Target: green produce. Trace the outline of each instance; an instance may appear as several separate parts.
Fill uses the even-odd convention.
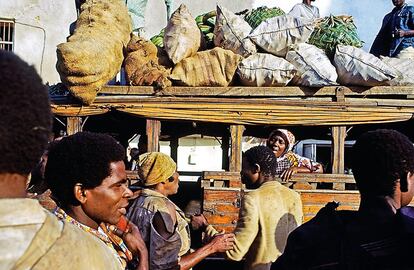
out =
[[[357,33],[357,29],[353,21],[352,16],[336,16],[330,15],[318,21],[314,31],[311,35],[308,43],[316,46],[324,50],[328,56],[332,59],[335,53],[336,47],[338,45],[348,45],[360,48],[363,46],[363,41],[360,40]]]
[[[261,22],[262,22],[270,18],[286,14],[283,10],[277,7],[271,8],[265,7],[267,6],[263,6],[252,10],[245,15],[244,18],[254,30]]]
[[[195,18],[197,25],[201,31],[204,38],[206,42],[208,48],[212,48],[214,36],[214,31],[216,15],[216,10],[200,15]],[[164,47],[163,40],[164,42],[164,30],[166,29],[162,29],[159,34],[158,34],[154,36],[150,39],[153,44],[159,47]]]

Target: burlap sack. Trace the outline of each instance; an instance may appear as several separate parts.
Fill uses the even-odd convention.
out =
[[[288,15],[282,15],[265,20],[255,29],[252,32],[249,36],[252,41],[257,45],[267,52],[271,53],[278,56],[285,57],[286,54],[290,45],[307,42],[314,28],[313,23],[306,20]]]
[[[214,42],[215,46],[230,50],[245,57],[249,56],[251,54],[256,52],[256,46],[248,37],[252,29],[248,23],[241,17],[236,15],[230,11],[223,7],[217,5],[217,17],[215,26],[214,31]]]
[[[59,44],[57,48],[57,62],[56,66],[62,81],[68,88],[72,95],[80,99],[84,104],[88,104],[92,103],[101,87],[114,77],[120,69],[123,61],[123,50],[130,38],[131,27],[131,23],[125,3],[121,0],[87,0],[81,7],[81,12],[77,22],[75,33],[70,37],[66,43]]]
[[[180,85],[191,86],[228,86],[234,76],[237,66],[242,58],[239,54],[235,54],[231,51],[217,47],[207,51],[198,52],[195,56],[187,58],[178,63],[173,70],[170,78]]]
[[[201,33],[194,19],[185,5],[181,4],[179,8],[173,13],[165,29],[164,36],[164,47],[169,57],[175,65],[183,59],[191,56],[195,54],[198,50],[200,46]]]
[[[157,51],[157,47],[150,41],[146,40],[134,35],[129,43],[127,47],[127,56],[125,59],[125,71],[128,84],[133,85],[146,85],[155,86],[158,88],[164,88],[172,85],[168,78],[169,72],[165,68],[158,64]]]
[[[297,72],[295,67],[287,61],[285,59],[274,56],[270,54],[261,53],[257,53],[243,60],[239,65],[237,70],[240,80],[243,85],[250,86],[286,86],[291,80]]]
[[[397,86],[407,86],[414,85],[414,59],[406,58],[403,59],[386,57],[381,57],[381,60],[389,66],[395,68],[400,74],[401,75],[397,77],[390,81],[390,85]]]
[[[389,85],[391,80],[399,76],[399,74],[397,70],[389,66],[373,55],[355,47],[338,45],[336,51],[334,58],[334,64],[337,70],[338,76],[338,82],[343,85],[377,86],[384,85]]]
[[[298,71],[292,82],[293,85],[309,86],[314,87],[319,87],[333,85],[337,85],[337,75],[336,70],[323,50],[313,45],[304,43],[291,46],[286,56],[286,60],[293,64]]]

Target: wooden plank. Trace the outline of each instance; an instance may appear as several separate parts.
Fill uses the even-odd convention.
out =
[[[298,173],[294,175],[293,175],[289,182],[300,182],[321,183],[355,183],[355,181],[353,177],[353,175],[339,174],[326,174],[306,173]]]
[[[230,137],[231,143],[230,158],[229,171],[238,172],[242,171],[241,170],[242,162],[242,150],[241,152],[242,147],[242,143],[243,133],[245,129],[246,128],[242,125],[231,125],[230,128]]]
[[[231,87],[169,87],[156,92],[158,96],[261,96],[265,97],[278,96],[335,96],[337,87],[335,86],[331,86],[319,88],[303,87],[290,86],[284,87],[242,87]],[[365,87],[343,86],[345,95],[354,96],[381,95],[414,95],[414,88],[409,86],[393,86]],[[105,94],[142,95],[150,95],[155,94],[154,87],[136,86],[104,86],[99,93]]]
[[[332,173],[337,174],[343,174],[344,172],[344,153],[345,147],[346,131],[346,127],[344,126],[335,126],[331,128],[332,132],[332,153],[331,151],[332,157]],[[342,184],[340,185],[336,185],[335,189],[344,190],[345,186]]]
[[[234,179],[239,179],[240,177],[240,172],[218,171],[203,171],[202,174],[202,178],[205,179],[225,180]]]
[[[230,188],[215,188],[211,187],[213,188],[204,188],[203,192],[204,196],[203,200],[209,202],[215,202],[219,201],[231,203],[234,203],[240,195],[240,189]]]
[[[78,132],[81,132],[82,130],[82,118],[80,117],[67,117],[67,122],[66,129],[67,135],[72,135]]]
[[[161,122],[158,120],[147,119],[146,122],[146,133],[148,140],[147,147],[147,151],[150,152],[158,152],[159,150],[159,138],[161,131]]]

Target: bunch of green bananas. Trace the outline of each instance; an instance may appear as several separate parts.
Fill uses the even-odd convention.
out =
[[[278,16],[286,14],[283,10],[277,7],[271,8],[269,8],[265,6],[261,6],[246,13],[244,17],[245,21],[248,22],[250,26],[254,29],[262,22],[270,18],[272,18]]]
[[[204,38],[206,42],[206,46],[209,48],[213,48],[214,46],[214,31],[216,16],[216,11],[214,10],[207,13],[200,15],[195,18],[197,25],[201,31]]]
[[[325,50],[326,54],[332,59],[334,55],[336,48],[337,44],[354,46],[359,48],[363,46],[363,41],[360,40],[357,33],[357,29],[353,21],[352,16],[336,16],[330,15],[318,21],[314,31],[311,35],[308,43],[316,46],[321,49]]]
[[[160,32],[160,33],[154,36],[150,39],[152,43],[158,47],[162,47],[161,48],[164,46],[163,42],[164,38],[164,34],[165,28],[163,28]]]

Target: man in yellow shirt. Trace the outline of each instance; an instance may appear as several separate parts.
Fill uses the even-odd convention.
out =
[[[250,149],[243,154],[242,171],[241,173],[242,181],[248,189],[244,194],[240,210],[238,223],[234,232],[235,236],[235,248],[226,252],[227,258],[238,261],[246,258],[244,269],[264,270],[270,269],[271,263],[277,259],[283,252],[289,233],[301,224],[303,215],[300,195],[294,191],[282,185],[278,182],[276,173],[277,165],[276,157],[271,149],[265,146],[257,146]]]

